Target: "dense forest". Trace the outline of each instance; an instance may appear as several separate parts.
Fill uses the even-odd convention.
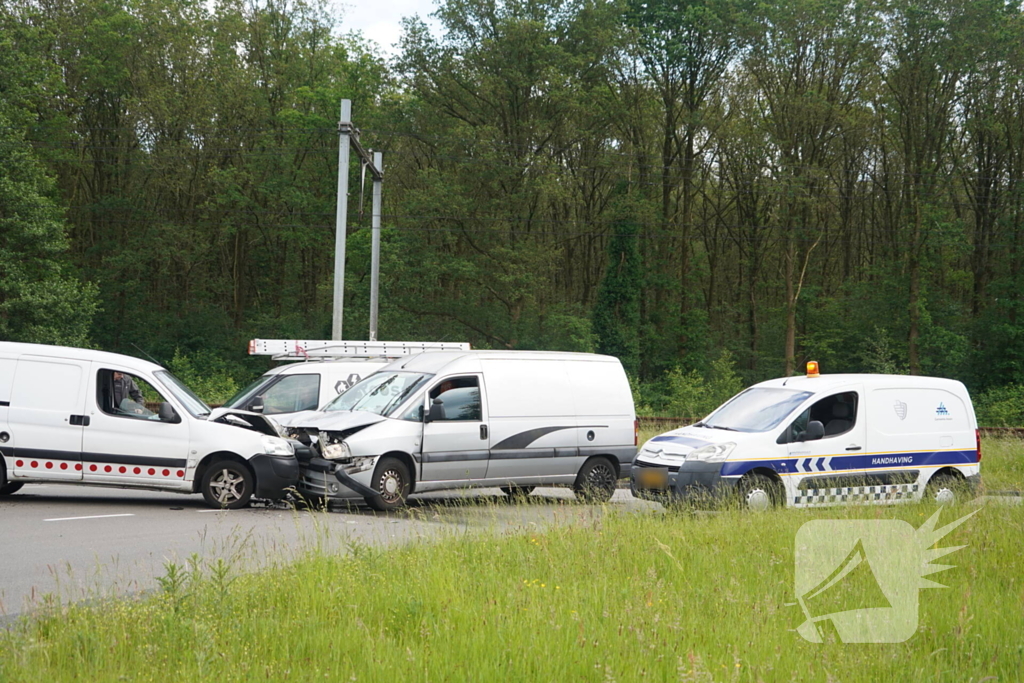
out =
[[[1022,3],[980,0],[438,0],[438,32],[410,17],[393,58],[348,29],[330,2],[287,0],[0,0],[0,338],[92,345],[243,380],[260,368],[243,358],[248,338],[325,338],[330,336],[339,100],[351,98],[363,145],[383,153],[385,170],[380,329],[382,339],[461,340],[482,348],[593,350],[617,354],[637,380],[639,399],[664,410],[674,396],[799,372],[805,359],[819,360],[824,371],[910,372],[960,378],[986,403],[1024,410],[1024,36]],[[367,337],[369,280],[369,179],[352,157],[344,337]]]

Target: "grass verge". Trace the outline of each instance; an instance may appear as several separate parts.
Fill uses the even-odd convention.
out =
[[[158,596],[100,606],[69,606],[29,621],[0,636],[0,679],[7,681],[321,680],[703,680],[746,681],[807,680],[1016,680],[1022,667],[1024,620],[1024,558],[1019,550],[1024,508],[987,506],[938,545],[968,545],[948,559],[957,568],[932,577],[950,588],[920,592],[920,630],[906,642],[895,644],[807,644],[793,630],[804,620],[793,594],[793,543],[798,527],[812,519],[904,519],[917,528],[934,510],[928,505],[778,511],[759,515],[729,510],[716,515],[596,513],[581,507],[577,524],[537,534],[456,535],[437,543],[382,549],[357,546],[346,557],[312,554],[292,566],[235,578],[225,565],[172,567]],[[968,509],[943,510],[941,523],[950,522]]]
[[[928,577],[949,588],[920,590],[920,629],[905,642],[892,644],[807,643],[795,631],[805,617],[794,603],[794,539],[800,526],[813,519],[901,519],[918,528],[935,510],[925,504],[890,507],[857,506],[751,514],[729,509],[716,514],[625,513],[582,506],[572,512],[573,523],[538,532],[452,534],[441,541],[386,548],[352,545],[344,557],[312,550],[296,564],[240,576],[225,562],[170,565],[157,595],[97,605],[56,605],[0,634],[0,681],[335,680],[751,681],[1018,680],[1024,663],[1024,552],[1024,506],[988,505],[937,545],[966,547],[941,561],[956,568]],[[989,441],[985,443],[984,475],[988,489],[1022,488],[1021,441]],[[975,508],[944,509],[939,524],[949,523]]]

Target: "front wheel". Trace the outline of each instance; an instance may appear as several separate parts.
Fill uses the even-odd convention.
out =
[[[374,490],[376,494],[365,499],[368,505],[379,511],[390,511],[403,507],[411,490],[411,478],[407,466],[399,459],[392,457],[386,457],[380,459],[375,469],[370,488]]]
[[[213,508],[226,509],[237,509],[246,506],[250,501],[254,488],[254,477],[246,466],[232,460],[221,460],[209,466],[202,477],[201,484],[201,491],[207,503]]]
[[[767,476],[760,474],[748,474],[742,478],[739,484],[739,490],[741,505],[746,509],[757,511],[763,511],[781,505],[784,497],[781,484]]]
[[[610,500],[617,486],[617,475],[613,464],[605,458],[595,458],[585,463],[579,472],[572,488],[577,498],[584,502],[591,503],[602,503]]]

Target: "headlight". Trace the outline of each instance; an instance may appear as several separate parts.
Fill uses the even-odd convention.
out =
[[[322,441],[322,454],[325,459],[333,460],[342,459],[348,459],[352,457],[351,449],[346,442],[342,441],[338,443],[328,444]]]
[[[262,442],[263,452],[270,455],[283,456],[287,456],[294,455],[294,449],[291,443],[281,438],[263,435]]]
[[[687,462],[695,461],[706,462],[717,462],[725,460],[736,446],[732,441],[728,443],[714,444],[710,444],[694,450],[687,454],[685,458]]]

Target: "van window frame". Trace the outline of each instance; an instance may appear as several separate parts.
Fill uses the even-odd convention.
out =
[[[853,394],[853,411],[850,421],[850,425],[845,431],[832,434],[826,434],[816,441],[823,441],[848,434],[858,426],[858,415],[862,401],[859,389],[853,388],[844,390],[835,391],[826,395],[813,397],[794,413],[793,417],[787,421],[785,427],[776,440],[776,444],[805,443],[813,443],[793,438],[792,428],[795,424],[804,414],[808,415],[807,423],[811,422],[811,412],[818,404],[840,396]],[[827,427],[827,421],[822,422],[823,427]],[[803,430],[806,431],[806,424]]]
[[[119,407],[111,406],[115,412],[108,410],[102,399],[102,391],[109,386],[112,390],[113,373],[121,373],[136,382],[140,380],[150,387],[159,396],[160,402],[174,405],[164,394],[158,384],[151,379],[125,370],[111,367],[101,367],[96,370],[95,399],[97,407],[104,415],[117,418],[151,422],[165,422],[159,418],[159,414],[148,409],[144,403],[140,405],[147,414],[140,413],[136,414],[121,412]],[[106,373],[106,377],[102,382],[100,377]]]

